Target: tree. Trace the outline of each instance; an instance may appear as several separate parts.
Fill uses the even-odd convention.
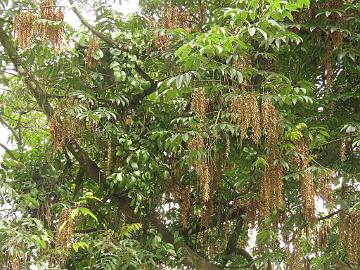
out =
[[[41,269],[356,269],[360,266],[359,177],[360,133],[359,48],[359,2],[348,0],[308,1],[304,0],[280,1],[272,0],[212,1],[158,0],[140,1],[141,10],[125,19],[106,1],[69,1],[69,5],[61,6],[51,0],[41,1],[1,1],[0,22],[1,107],[0,120],[11,132],[12,150],[1,144],[6,151],[1,166],[1,182],[0,261],[5,269],[28,269],[35,266]],[[81,26],[75,29],[64,21],[64,14],[72,12],[80,19]],[[94,21],[84,16],[83,8],[91,8]]]

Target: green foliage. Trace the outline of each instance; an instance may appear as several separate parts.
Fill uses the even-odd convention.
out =
[[[79,1],[64,8],[66,13],[91,11],[91,28],[83,22],[75,28],[66,22],[44,20],[36,1],[16,1],[0,1],[0,122],[10,130],[9,142],[13,145],[2,157],[0,172],[0,262],[9,270],[12,259],[21,258],[21,268],[28,269],[36,264],[39,269],[184,269],[263,268],[270,262],[277,269],[283,269],[290,258],[298,256],[309,262],[311,269],[339,269],[350,266],[354,269],[360,265],[352,256],[347,240],[341,240],[343,227],[349,230],[350,218],[359,212],[360,86],[359,80],[360,38],[359,2],[355,1],[204,0],[200,1],[171,0],[173,16],[169,10],[169,1],[159,0],[139,1],[140,11],[125,18],[107,1]],[[65,28],[65,46],[60,50],[55,50],[35,33],[30,49],[16,48],[17,42],[13,37],[13,21],[22,10],[37,14],[37,22],[58,29]],[[256,131],[254,123],[246,130],[234,118],[234,101],[245,94],[252,94],[258,103],[260,136],[257,144],[252,137]],[[282,174],[275,179],[281,181],[282,204],[272,207],[265,218],[260,213],[265,204],[262,195],[266,172],[281,167]],[[317,207],[315,221],[310,225],[304,216],[303,178],[311,174]],[[333,202],[321,200],[323,175],[330,175]],[[60,246],[57,237],[70,223],[72,227],[71,246]],[[272,103],[276,114],[265,129],[264,110],[265,101]],[[298,232],[302,232],[299,254],[286,254],[285,245],[294,246]],[[319,245],[317,229],[330,225],[325,243]],[[62,208],[71,209],[71,219],[59,225]],[[203,199],[207,172],[210,180],[210,202]],[[277,126],[284,128],[274,144],[269,141]],[[204,91],[204,101],[194,95],[195,89]],[[190,30],[182,28],[188,11]],[[92,53],[89,45],[96,35],[97,46]],[[240,118],[245,116],[253,107],[236,113]],[[158,47],[162,37],[168,41],[165,47]],[[247,236],[258,239],[246,243]],[[90,56],[95,65],[87,65]],[[253,222],[251,211],[258,215]],[[276,161],[270,158],[274,152],[277,156]],[[16,46],[13,53],[8,44]],[[307,149],[300,149],[302,141]],[[55,147],[63,141],[64,147]],[[27,70],[21,73],[20,65]],[[358,218],[353,226],[359,226]]]

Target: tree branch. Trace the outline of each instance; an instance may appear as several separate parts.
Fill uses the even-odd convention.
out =
[[[6,152],[13,160],[18,161],[17,159],[10,149],[3,144],[1,142],[0,145]]]
[[[233,254],[239,255],[243,257],[249,262],[248,266],[250,268],[252,264],[252,269],[256,270],[256,266],[253,263],[253,258],[245,249],[241,248],[237,248],[237,243],[243,226],[245,211],[244,207],[238,211],[238,217],[236,223],[236,225],[228,241],[225,251],[225,255],[228,257]]]
[[[172,234],[164,224],[154,215],[149,216],[145,217],[147,222],[150,223],[157,228],[158,231],[162,234],[163,238],[166,242],[173,243],[175,247],[181,254],[184,258],[183,263],[195,269],[200,270],[220,270],[217,266],[212,264],[207,260],[200,256],[185,243],[183,242],[179,242],[175,243],[174,238]],[[130,198],[123,196],[120,198],[118,198],[119,204],[119,208],[124,215],[128,222],[135,223],[143,221],[139,216],[135,214],[133,209],[130,206]]]
[[[11,40],[4,30],[3,23],[0,23],[0,42],[4,48],[6,53],[10,58],[16,69],[24,80],[26,84],[29,88],[37,103],[49,120],[53,116],[54,111],[49,102],[47,94],[42,88],[31,72],[26,67],[22,65],[22,61],[16,51],[15,47],[10,40]],[[98,182],[101,186],[106,187],[107,183],[105,182],[106,177],[99,167],[77,143],[73,141],[66,146],[75,158],[88,174],[91,179]],[[211,264],[206,260],[200,256],[184,243],[178,243],[176,246],[178,250],[181,250],[185,258],[184,263],[196,269],[217,270],[219,268]],[[124,215],[128,216],[129,220],[141,220],[140,216],[134,213],[134,209],[130,205],[130,201],[126,193],[120,198],[127,199],[120,204]],[[166,226],[153,217],[149,217],[149,222],[156,226],[161,233],[163,234],[166,241],[173,242],[174,238]],[[141,98],[147,95],[152,91],[156,91],[152,88],[139,95],[137,103]]]
[[[0,43],[4,48],[6,53],[9,57],[18,72],[20,76],[25,82],[31,93],[35,99],[38,105],[47,118],[50,119],[54,113],[54,110],[48,100],[48,96],[46,92],[42,88],[40,84],[35,77],[27,67],[23,65],[23,63],[19,55],[18,55],[15,47],[11,41],[11,38],[7,34],[4,29],[2,20],[0,20]],[[95,179],[101,183],[104,183],[105,179],[105,175],[103,174],[98,166],[79,145],[77,142],[73,141],[74,142],[69,143],[67,147],[72,154],[79,163],[92,178]]]
[[[321,217],[318,218],[318,221],[320,221],[328,219],[340,213],[341,210],[340,209],[338,210],[333,212],[325,216]]]
[[[0,123],[7,128],[8,128],[13,135],[15,139],[18,143],[19,145],[21,142],[21,141],[19,137],[14,128],[11,127],[0,114]]]
[[[108,36],[100,32],[85,19],[75,5],[74,1],[73,0],[69,0],[69,4],[70,3],[72,7],[71,8],[76,15],[84,26],[88,28],[92,33],[102,40],[107,43],[111,46],[119,49],[125,52],[129,51],[121,44],[117,42]],[[141,77],[152,84],[154,83],[154,80],[137,64],[135,64],[135,69]]]

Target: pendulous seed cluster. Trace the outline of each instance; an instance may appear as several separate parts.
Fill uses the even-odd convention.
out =
[[[260,184],[260,215],[263,219],[269,217],[272,211],[280,208],[283,204],[283,184],[282,180],[283,174],[283,168],[281,164],[280,159],[279,151],[273,148],[272,148],[267,158],[268,165],[265,169],[262,176]]]
[[[191,16],[189,11],[185,9],[181,9],[177,7],[173,7],[171,0],[169,0],[166,10],[161,18],[160,17],[159,24],[160,28],[165,29],[169,29],[182,28],[186,30],[186,31],[190,31],[192,26],[191,23]],[[157,32],[156,39],[156,47],[160,50],[164,50],[169,47],[171,38],[169,34]]]
[[[191,204],[191,199],[190,194],[191,190],[190,186],[189,186],[185,188],[182,193],[182,225],[185,229],[188,225],[189,221],[190,210]]]
[[[56,150],[60,150],[64,148],[68,142],[69,142],[77,137],[78,133],[81,129],[81,125],[79,121],[73,117],[66,117],[61,124],[59,117],[57,113],[54,113],[52,117],[50,118],[49,123],[49,129],[52,141]]]
[[[37,217],[38,219],[43,221],[44,224],[47,224],[48,228],[51,228],[52,222],[52,217],[51,210],[49,206],[48,202],[43,202],[45,203],[41,203],[37,211]]]
[[[56,245],[62,248],[66,251],[69,249],[72,241],[73,235],[73,220],[71,216],[71,209],[63,209],[60,214],[59,219],[59,221],[56,236]]]
[[[329,209],[332,209],[334,204],[334,193],[332,187],[332,178],[333,172],[329,171],[325,172],[319,173],[318,178],[318,182],[317,195],[321,198],[326,202],[328,203],[329,207]]]
[[[28,12],[24,12],[16,16],[14,22],[13,27],[14,31],[14,35],[20,47],[25,49],[31,47],[31,46],[33,42],[33,37],[35,32],[35,28],[34,21],[36,20],[36,16],[33,14]]]
[[[327,245],[329,237],[331,230],[331,229],[328,223],[325,223],[321,225],[318,230],[317,239],[316,238],[317,245],[320,249],[324,249]]]
[[[17,255],[13,257],[12,256],[11,263],[11,269],[14,270],[20,270],[20,261],[21,261],[19,256]]]
[[[358,261],[360,253],[359,240],[360,242],[360,212],[359,210],[355,210],[349,214],[348,237],[348,248],[347,250],[349,262],[352,266],[357,267],[359,266]]]
[[[259,109],[256,95],[253,93],[246,93],[241,96],[239,96],[233,99],[230,105],[230,109],[231,113],[232,121],[240,126],[241,132],[240,136],[242,140],[248,137],[248,130],[251,129],[251,133],[250,138],[254,143],[259,143],[261,135],[261,124],[260,111]]]
[[[276,144],[281,136],[283,132],[281,128],[282,128],[280,124],[280,118],[276,109],[269,99],[266,99],[262,104],[262,108],[261,112],[262,118],[262,124],[263,130],[266,136],[265,137],[267,142],[269,146]]]
[[[38,23],[38,29],[40,37],[43,43],[50,43],[53,47],[60,50],[63,44],[64,32],[64,27],[60,25],[54,26],[49,25],[49,23]],[[41,14],[41,18],[49,21],[56,22],[64,22],[64,7],[56,7],[53,0],[44,0],[40,6]]]
[[[309,158],[308,149],[306,144],[303,138],[296,142],[296,148],[298,155],[296,158],[295,162],[301,172],[300,179],[300,191],[303,207],[303,211],[304,217],[308,224],[313,224],[315,220],[315,194],[313,176],[312,172],[309,169]]]
[[[206,157],[200,159],[196,161],[195,166],[196,172],[198,177],[200,181],[201,194],[203,206],[202,223],[202,227],[207,227],[212,211],[211,192],[212,192],[211,187],[211,177],[212,177],[208,159]],[[200,135],[191,139],[188,144],[188,149],[193,150],[202,151],[206,149],[206,146],[204,140]]]
[[[206,91],[203,89],[194,89],[192,93],[191,100],[191,111],[197,116],[201,118],[204,118],[209,109],[209,100],[207,97]]]
[[[86,66],[89,70],[90,69],[95,65],[96,61],[94,58],[94,55],[98,47],[98,43],[96,37],[94,36],[92,36],[89,43],[86,56]]]
[[[208,228],[210,224],[212,212],[212,200],[210,199],[204,203],[203,206],[201,220],[201,226],[205,228]]]
[[[108,141],[107,146],[107,169],[110,173],[112,162],[112,140],[111,137]]]
[[[40,6],[41,19],[46,20],[48,22],[39,22],[35,24],[37,17],[35,14],[28,12],[22,12],[15,17],[13,27],[14,31],[14,35],[18,43],[21,48],[26,49],[30,47],[33,43],[33,38],[36,33],[38,33],[42,42],[45,43],[50,43],[56,49],[61,49],[63,44],[64,34],[64,28],[61,24],[53,25],[50,24],[49,21],[59,23],[63,22],[64,18],[64,8],[55,6],[53,0],[44,0]]]
[[[342,162],[344,162],[345,161],[347,157],[346,156],[346,141],[344,138],[341,142],[339,150],[339,157]]]
[[[288,253],[292,255],[291,256],[287,258],[287,262],[285,268],[287,270],[303,270],[303,266],[301,252],[301,232],[299,231],[295,233],[293,243],[293,249],[291,254],[290,252]]]
[[[358,269],[358,261],[360,253],[359,241],[360,241],[360,210],[355,210],[349,213],[344,210],[346,209],[341,209],[339,216],[339,241],[340,247],[345,248],[346,250],[349,264],[355,269]]]

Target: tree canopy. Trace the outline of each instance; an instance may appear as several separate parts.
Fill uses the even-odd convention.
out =
[[[0,144],[6,151],[0,166],[0,262],[2,269],[264,269],[335,269],[346,270],[360,267],[360,74],[360,2],[353,0],[197,0],[139,0],[139,12],[124,17],[111,1],[101,0],[90,1],[70,0],[65,5],[56,1],[2,0],[0,12],[0,123],[11,132],[12,149]],[[63,19],[69,14],[76,15],[80,25],[76,27]]]

